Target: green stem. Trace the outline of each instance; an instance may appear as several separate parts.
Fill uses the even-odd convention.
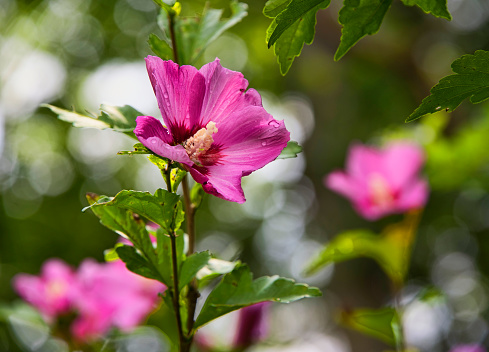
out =
[[[170,36],[172,44],[173,56],[174,56],[173,61],[178,64],[179,62],[178,56],[177,45],[175,34],[175,23],[174,19],[175,15],[173,14],[169,14],[169,22]]]
[[[195,245],[195,213],[196,209],[194,205],[191,201],[187,175],[185,175],[182,181],[182,186],[185,209],[186,218],[187,226],[187,232],[189,240],[187,256],[191,255],[194,251]],[[189,336],[190,342],[192,339],[192,331],[194,324],[194,319],[197,299],[200,297],[195,280],[190,283],[187,295],[188,308],[187,327],[187,331],[189,332]]]
[[[183,348],[187,343],[186,339],[184,335],[180,310],[179,297],[180,296],[178,274],[178,269],[176,241],[176,236],[173,231],[170,235],[172,251],[173,282],[174,289],[173,296],[173,303],[176,316],[178,331],[180,346],[180,351],[182,352],[187,351]]]

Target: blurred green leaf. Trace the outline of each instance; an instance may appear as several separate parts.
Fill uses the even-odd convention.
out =
[[[194,65],[207,46],[227,30],[242,20],[247,14],[247,4],[234,0],[230,2],[231,16],[228,18],[222,18],[224,9],[213,9],[205,8],[201,17],[189,17],[185,18],[179,17],[175,17],[175,34],[178,52],[178,61],[180,65],[187,64]]]
[[[438,288],[433,286],[429,286],[431,287],[426,287],[424,288],[417,294],[416,299],[423,302],[429,303],[433,303],[447,300],[444,292]]]
[[[293,158],[297,157],[297,155],[303,151],[303,148],[297,142],[293,141],[289,141],[286,147],[282,150],[281,154],[276,158],[278,159],[282,159]]]
[[[352,230],[341,233],[334,238],[305,269],[305,273],[309,275],[332,263],[337,263],[360,257],[368,257],[376,260],[390,278],[396,285],[402,283],[407,273],[410,259],[410,251],[417,227],[419,219],[419,213],[415,212],[407,216],[405,220],[400,223],[391,225],[384,229],[382,237],[367,230]]]
[[[188,172],[179,167],[173,167],[171,170],[170,175],[170,180],[172,185],[172,189],[175,193],[183,179],[187,173]]]
[[[394,308],[384,308],[379,310],[365,309],[360,309],[348,312],[346,311],[342,312],[340,316],[340,323],[354,330],[379,339],[392,346],[396,346],[400,343],[399,339],[401,338],[398,333],[398,328],[400,325],[400,319]]]
[[[343,26],[340,44],[333,58],[337,61],[342,57],[362,38],[367,35],[375,34],[379,29],[384,17],[393,0],[345,0],[343,8],[339,11],[339,21]]]
[[[422,9],[426,13],[430,13],[434,16],[444,18],[448,20],[452,19],[447,7],[447,0],[402,0],[404,4],[408,6],[412,6],[416,5]]]
[[[195,253],[186,258],[182,265],[179,276],[179,285],[180,290],[184,288],[187,284],[189,284],[199,271],[200,270],[207,265],[208,262],[211,257],[210,253],[207,251]]]
[[[195,183],[192,188],[190,194],[190,195],[191,202],[194,206],[196,210],[200,205],[205,194],[205,193],[201,184],[196,182]]]
[[[304,44],[312,44],[315,33],[316,17],[317,11],[329,6],[331,0],[324,0],[305,12],[298,10],[301,6],[307,3],[306,7],[318,1],[306,0],[292,0],[284,11],[277,15],[267,30],[267,41],[270,48],[273,43],[275,54],[280,67],[281,74],[285,75],[290,68],[295,57],[300,55]],[[284,3],[273,2],[266,4],[269,6],[264,9],[264,14],[274,14],[282,7]],[[302,13],[295,21],[292,21],[294,15]],[[274,34],[278,28],[280,35]],[[279,17],[285,12],[287,13],[282,17]],[[293,9],[288,11],[289,7]],[[280,18],[284,20],[280,22]]]
[[[111,129],[115,131],[124,133],[133,138],[137,139],[133,132],[133,131],[136,126],[136,117],[144,115],[132,107],[127,105],[119,107],[102,104],[100,108],[101,112],[100,116],[93,116],[83,115],[73,111],[65,110],[49,104],[42,104],[41,106],[48,108],[56,114],[60,120],[71,123],[74,127],[104,129]]]
[[[213,279],[221,275],[229,273],[233,271],[236,266],[240,264],[240,261],[235,262],[231,262],[215,258],[211,258],[205,266],[200,269],[195,278],[199,281],[199,288],[205,286]]]
[[[140,215],[157,224],[167,231],[174,231],[178,229],[183,221],[184,216],[179,196],[162,189],[158,189],[153,196],[148,192],[144,192],[125,190],[121,191],[112,199],[108,202],[102,204],[106,206],[114,206],[120,209],[129,210]],[[101,205],[98,202],[96,206]],[[94,207],[92,205],[86,208]]]
[[[427,114],[431,114],[442,110],[451,111],[458,107],[463,100],[470,97],[470,103],[477,104],[489,98],[489,51],[477,50],[474,55],[464,55],[460,58],[454,61],[451,66],[452,70],[455,74],[442,78],[431,90],[431,95],[425,98],[420,105],[405,121],[408,122],[415,120]]]
[[[160,273],[142,256],[141,256],[133,246],[123,245],[115,249],[119,257],[126,265],[127,269],[137,274],[147,278],[161,281],[162,279]]]
[[[196,329],[219,317],[228,313],[246,306],[265,301],[272,301],[286,303],[292,302],[307,297],[314,297],[321,296],[321,290],[304,284],[296,284],[293,280],[276,276],[268,277],[263,277],[253,280],[253,276],[248,267],[244,264],[240,264],[230,273],[226,274],[220,282],[209,295],[195,323],[195,329]]]
[[[173,51],[169,44],[154,34],[150,34],[148,41],[148,43],[152,51],[159,57],[164,60],[174,60],[173,55]]]

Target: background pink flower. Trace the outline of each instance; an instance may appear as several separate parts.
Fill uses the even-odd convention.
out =
[[[483,347],[477,344],[468,344],[466,345],[462,345],[456,346],[449,351],[451,352],[486,352],[486,349]]]
[[[52,322],[54,318],[61,314],[67,313],[70,309],[77,287],[75,275],[71,267],[61,260],[57,259],[48,259],[42,266],[40,276],[36,276],[27,274],[19,274],[14,277],[13,282],[13,286],[19,296],[39,310],[47,322]]]
[[[236,348],[240,348],[247,347],[263,339],[267,335],[269,328],[268,314],[268,309],[271,302],[262,302],[240,309],[239,312],[239,319],[236,333],[234,337],[233,346]]]
[[[192,66],[179,66],[171,61],[164,61],[157,57],[147,56],[146,63],[148,72],[165,125],[153,117],[141,116],[137,118],[137,126],[134,132],[141,143],[158,155],[182,163],[188,170],[196,181],[202,184],[205,192],[227,200],[243,203],[245,199],[241,184],[241,178],[273,161],[285,147],[290,138],[283,121],[277,121],[262,108],[261,97],[255,89],[246,90],[248,83],[241,73],[222,68],[218,59],[204,66],[199,70]]]
[[[330,173],[325,179],[326,186],[350,199],[355,209],[364,217],[369,220],[375,220],[386,215],[394,213],[402,213],[412,209],[423,207],[427,201],[428,193],[428,186],[426,181],[420,178],[418,174],[424,162],[424,155],[422,150],[417,146],[407,142],[396,142],[381,150],[363,145],[355,145],[350,148],[345,172],[337,171]]]
[[[127,270],[124,263],[119,260],[107,263],[98,263],[88,258],[81,265],[77,274],[79,288],[78,295],[74,301],[75,308],[79,311],[79,315],[72,325],[72,333],[77,339],[85,341],[97,338],[106,334],[111,327],[116,327],[124,331],[128,331],[141,323],[150,312],[155,309],[159,293],[164,291],[165,286],[159,282],[141,277]]]

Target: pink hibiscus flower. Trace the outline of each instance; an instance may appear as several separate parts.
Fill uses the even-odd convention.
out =
[[[361,145],[354,145],[350,149],[346,168],[346,172],[336,171],[329,174],[325,179],[326,186],[350,199],[355,209],[364,217],[369,220],[375,220],[389,214],[405,212],[409,210],[423,207],[427,201],[428,191],[428,186],[426,181],[420,178],[418,174],[424,162],[424,154],[420,148],[407,142],[396,142],[381,150]]]
[[[84,341],[93,340],[106,334],[111,327],[116,327],[124,331],[128,331],[140,324],[151,311],[155,309],[159,293],[164,291],[165,286],[159,282],[141,277],[128,271],[121,260],[107,263],[98,263],[90,259],[86,259],[79,268],[77,277],[80,289],[74,306],[78,310],[79,316],[72,324],[72,333],[79,340]]]
[[[13,282],[13,287],[24,300],[31,304],[39,310],[47,322],[52,322],[54,318],[69,311],[77,288],[75,275],[71,267],[61,260],[57,259],[49,259],[42,265],[40,277],[27,274],[19,274],[14,277]]]
[[[277,121],[262,108],[261,97],[255,89],[246,90],[248,83],[242,74],[222,67],[218,59],[204,66],[199,70],[192,66],[179,66],[171,61],[164,61],[157,57],[147,56],[146,63],[148,72],[166,128],[156,118],[149,116],[141,116],[137,118],[137,126],[134,132],[141,143],[156,154],[183,164],[197,182],[201,183],[205,192],[227,200],[242,203],[246,200],[241,185],[241,178],[262,167],[277,158],[290,139],[290,135],[282,121]]]

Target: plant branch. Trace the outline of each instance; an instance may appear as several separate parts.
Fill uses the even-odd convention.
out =
[[[172,42],[173,58],[175,63],[179,64],[178,54],[177,45],[175,34],[175,20],[174,22],[175,15],[173,14],[169,14],[169,26],[171,41]]]
[[[195,215],[195,208],[191,201],[187,175],[185,175],[182,181],[183,196],[184,200],[185,210],[187,225],[187,233],[189,237],[188,251],[187,254],[188,256],[194,252],[195,244],[195,223],[194,219]]]

